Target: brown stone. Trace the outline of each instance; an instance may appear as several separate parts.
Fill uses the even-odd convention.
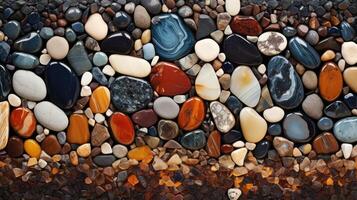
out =
[[[91,144],[94,146],[99,146],[105,141],[110,138],[110,135],[108,130],[107,127],[104,126],[100,124],[96,123],[91,134]]]
[[[228,144],[223,144],[220,148],[222,153],[227,154],[231,153],[234,149],[234,147],[232,145]]]
[[[233,32],[236,33],[243,35],[253,36],[257,36],[261,34],[262,33],[262,29],[259,23],[254,17],[242,16],[239,15],[234,17],[230,24],[230,26]]]
[[[135,113],[131,116],[133,122],[138,125],[142,127],[149,127],[155,125],[158,119],[157,115],[156,114],[153,109],[144,109],[146,110],[141,110]]]
[[[214,157],[216,158],[220,156],[221,137],[220,133],[217,131],[212,131],[207,140],[207,147],[206,145],[207,152],[210,157]]]
[[[69,126],[67,130],[67,141],[72,144],[83,144],[88,142],[90,137],[88,122],[87,118],[85,115],[81,114],[71,114],[69,122],[70,120]]]
[[[93,92],[90,98],[89,105],[93,113],[102,113],[106,112],[109,107],[110,101],[110,92],[108,88],[104,86],[98,86]]]
[[[339,145],[336,139],[333,134],[332,134],[328,132],[321,134],[316,137],[313,142],[313,149],[317,152],[315,153],[324,154],[334,153],[337,152],[339,149]]]
[[[5,150],[10,157],[18,157],[22,156],[24,150],[23,147],[23,141],[19,138],[15,136],[13,136],[9,138],[7,145]]]
[[[319,78],[319,91],[321,95],[324,99],[328,101],[332,101],[338,98],[342,90],[343,85],[343,81],[342,74],[338,66],[331,62],[327,62],[323,67],[320,73]]]
[[[49,135],[42,141],[41,146],[42,150],[44,151],[51,156],[56,155],[54,154],[59,154],[61,150],[61,146],[58,141],[55,135]]]

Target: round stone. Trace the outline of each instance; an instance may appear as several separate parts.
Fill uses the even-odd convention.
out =
[[[113,21],[116,26],[121,29],[127,28],[130,23],[131,23],[131,19],[130,14],[129,16],[126,12],[122,11],[120,11],[114,14],[116,15],[113,17]]]
[[[226,0],[225,4],[225,8],[228,13],[232,16],[234,16],[238,14],[240,10],[241,4],[240,5],[240,0]]]
[[[146,110],[141,110],[137,112],[134,113],[131,117],[133,122],[138,125],[142,127],[147,127],[147,128],[151,126],[155,125],[158,119],[157,115],[156,114],[153,109],[144,109]]]
[[[96,52],[93,57],[93,64],[95,64],[97,66],[103,66],[107,64],[108,60],[108,58],[106,54],[102,52]]]
[[[271,145],[269,141],[265,140],[261,140],[263,141],[258,142],[254,150],[253,149],[253,154],[255,158],[260,159],[264,159],[268,153],[269,150]]]
[[[91,96],[89,101],[89,105],[93,113],[103,113],[107,111],[109,107],[110,103],[110,92],[108,88],[104,86],[100,86],[94,90]]]
[[[269,122],[272,123],[276,123],[282,120],[285,114],[284,110],[282,108],[275,106],[274,107],[266,109],[263,113],[264,118]]]
[[[139,28],[146,29],[150,27],[151,22],[151,18],[147,11],[143,6],[139,5],[137,6],[136,7],[134,13],[134,21],[135,25]]]
[[[68,21],[73,22],[74,22],[80,19],[82,15],[82,11],[79,8],[75,7],[70,7],[70,8],[66,10],[65,15],[65,17]]]
[[[310,117],[314,119],[318,119],[322,117],[323,113],[323,109],[324,105],[322,100],[318,95],[314,93],[315,94],[311,94],[306,97],[302,104],[302,108],[305,113]]]
[[[78,156],[82,157],[86,157],[90,156],[91,152],[91,145],[88,143],[84,144],[83,144],[78,147],[76,151],[78,155]]]
[[[300,38],[298,37],[293,37],[289,42],[289,48],[294,58],[307,68],[312,69],[313,69],[317,68],[320,64],[320,56],[312,46]]]
[[[127,145],[131,144],[134,140],[135,134],[134,127],[131,120],[128,116],[123,113],[119,112],[115,112],[110,118],[109,123],[112,130],[113,135],[116,141],[120,143],[121,144]]]
[[[40,64],[39,61],[39,59],[37,57],[30,54],[19,52],[15,52],[11,55],[11,59],[13,66],[14,64],[17,68],[24,69],[32,69],[36,67]]]
[[[21,97],[31,101],[39,101],[43,100],[46,96],[47,92],[46,86],[44,82],[41,77],[38,76],[34,73],[30,71],[21,70],[17,70],[14,74],[12,80],[13,90],[14,88],[15,93]]]
[[[206,139],[205,135],[203,131],[198,129],[199,130],[197,130],[187,133],[181,137],[181,138],[180,142],[183,147],[192,150],[197,150],[203,148],[206,144]]]
[[[283,125],[284,133],[286,137],[294,142],[299,142],[301,143],[310,141],[315,135],[316,131],[315,123],[310,119],[306,116],[305,116],[300,113],[291,113],[286,116],[286,117],[283,122]]]
[[[32,111],[27,108],[21,107],[20,107],[11,111],[10,118],[10,126],[22,137],[26,138],[31,137],[36,128],[37,121]]]
[[[10,157],[15,157],[13,158],[19,157],[23,155],[24,147],[23,140],[15,136],[13,136],[9,138],[7,145],[5,150]]]
[[[239,116],[241,129],[242,129],[243,135],[247,142],[256,143],[263,139],[265,137],[267,130],[267,122],[253,109],[249,107],[244,107],[241,111]]]
[[[330,118],[326,117],[322,117],[317,123],[318,128],[323,131],[327,131],[332,129],[333,127],[333,122]]]
[[[310,70],[309,70],[305,72],[302,77],[302,81],[305,87],[306,88],[310,90],[315,90],[317,88],[318,82],[318,78],[315,72]]]
[[[273,56],[278,54],[285,50],[285,49],[287,46],[287,41],[286,37],[282,34],[278,32],[268,31],[270,32],[265,32],[259,36],[257,43],[257,46],[260,52],[267,56]]]
[[[209,38],[205,39],[203,39],[196,42],[195,47],[195,52],[196,54],[202,61],[209,62],[213,61],[218,55],[220,51],[219,45],[213,40]]]
[[[24,143],[24,149],[27,154],[31,157],[33,157],[39,159],[41,154],[41,149],[40,145],[36,142],[36,140],[31,139],[27,139]]]
[[[338,98],[342,90],[343,85],[343,81],[342,74],[338,66],[331,62],[327,62],[322,68],[319,77],[319,91],[321,95],[324,99],[328,101],[332,101]]]
[[[183,130],[190,131],[195,129],[199,127],[203,121],[205,117],[205,105],[203,101],[203,100],[198,97],[193,97],[184,102],[182,106],[178,116],[178,121],[179,127],[183,129]]]
[[[47,41],[46,46],[47,51],[48,53],[53,59],[60,60],[66,57],[69,51],[69,45],[66,39],[62,37],[56,36],[53,37]]]
[[[176,102],[171,98],[167,97],[158,97],[154,102],[153,108],[156,114],[161,117],[165,119],[173,119],[177,117],[180,109]]]
[[[179,129],[177,123],[173,122],[175,121],[167,120],[160,120],[158,123],[158,129],[159,137],[164,140],[169,140],[173,139],[177,137],[179,133]]]
[[[55,131],[61,131],[68,127],[68,119],[66,115],[62,110],[52,103],[47,101],[44,101],[37,104],[36,105],[34,109],[34,113],[38,122],[48,129]]]
[[[242,148],[234,150],[231,154],[232,159],[236,165],[237,164],[238,166],[242,166],[244,165],[244,161],[246,156],[248,152],[247,148]]]
[[[355,42],[351,41],[349,42],[344,42],[342,45],[341,51],[342,55],[346,62],[347,63],[350,65],[353,65],[357,63],[357,56],[355,56],[355,52],[357,52],[357,44]]]
[[[115,157],[120,158],[122,158],[126,156],[128,152],[128,150],[126,146],[119,144],[115,145],[112,148],[113,153]]]
[[[21,52],[32,53],[36,53],[40,51],[42,47],[43,41],[42,43],[42,39],[39,34],[35,32],[31,32],[15,41],[14,46],[13,44],[14,49]]]
[[[86,23],[85,24],[85,31],[92,37],[97,40],[103,40],[107,35],[108,31],[108,27],[107,23],[103,20],[102,16],[98,13],[93,13],[95,14],[90,15]]]

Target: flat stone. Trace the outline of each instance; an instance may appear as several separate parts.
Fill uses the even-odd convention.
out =
[[[310,141],[315,135],[316,133],[316,126],[314,122],[306,116],[301,114],[302,113],[289,113],[285,118],[283,122],[283,128],[285,136],[292,141],[302,143]]]
[[[207,63],[205,64],[204,64],[196,78],[195,83],[195,89],[197,94],[202,98],[209,101],[216,100],[220,95],[221,90],[219,82],[214,70],[211,64]]]
[[[347,117],[345,118],[340,120],[335,123],[333,131],[334,134],[339,141],[348,143],[352,143],[357,141],[357,136],[356,132],[357,128],[357,117]]]
[[[83,73],[92,69],[92,64],[88,57],[88,55],[86,51],[82,41],[78,41],[78,42],[74,44],[72,48],[70,50],[67,56],[68,61],[70,65],[76,73],[79,76],[83,74]]]
[[[147,146],[141,146],[130,150],[128,153],[128,157],[129,159],[133,159],[139,161],[141,161],[145,159],[152,158],[153,156],[153,155],[150,148]]]
[[[134,22],[137,27],[143,29],[147,29],[149,28],[151,23],[150,24],[151,18],[147,11],[143,6],[139,5],[135,7],[134,14]]]
[[[28,53],[35,53],[39,52],[42,48],[42,43],[43,45],[42,39],[39,34],[35,32],[31,32],[15,41],[14,45],[13,46],[15,50]]]
[[[267,130],[267,122],[253,109],[249,107],[244,107],[241,111],[239,116],[241,129],[242,129],[243,135],[247,142],[256,143],[263,139],[265,137]]]
[[[27,139],[24,143],[24,149],[25,151],[30,157],[39,159],[41,154],[42,149],[41,149],[40,145],[36,142],[36,140],[31,139]]]
[[[22,137],[26,138],[31,137],[36,128],[37,121],[33,113],[30,109],[24,107],[20,107],[11,111],[10,117],[9,121],[12,128],[14,130]]]
[[[321,95],[324,99],[328,101],[332,101],[338,98],[342,90],[343,85],[343,81],[342,74],[338,66],[331,62],[327,62],[323,67],[319,75],[319,91]]]
[[[231,20],[230,26],[233,32],[241,35],[256,36],[260,35],[262,33],[262,29],[258,21],[253,17],[247,16],[243,16],[239,15],[234,17],[233,16],[232,22]]]
[[[35,116],[38,122],[48,129],[55,131],[61,131],[68,127],[68,119],[66,115],[62,110],[52,103],[47,101],[43,101],[35,105],[34,112]]]
[[[236,96],[245,104],[250,107],[254,107],[258,104],[261,94],[261,90],[260,85],[258,81],[250,68],[246,66],[238,66],[233,72],[231,76],[230,89],[231,92]]]
[[[183,147],[192,150],[198,150],[203,148],[206,144],[206,138],[204,132],[201,130],[200,129],[187,133],[181,137],[181,138],[180,142]]]
[[[151,126],[155,125],[158,120],[158,116],[156,114],[153,109],[145,109],[134,113],[131,117],[132,121],[136,124],[142,127],[147,127],[147,128]]]
[[[293,37],[289,42],[289,48],[294,58],[307,68],[311,69],[315,69],[316,68],[320,65],[320,57],[319,55],[314,48],[307,43],[305,41],[298,37]]]
[[[153,18],[152,23],[153,23],[152,30],[152,41],[155,47],[156,52],[162,59],[167,60],[177,60],[183,57],[189,53],[194,46],[195,40],[193,34],[177,15],[173,14],[162,14]],[[172,27],[169,29],[166,27]]]
[[[57,139],[55,135],[48,135],[41,143],[41,149],[47,153],[48,155],[52,156],[60,153],[62,148]]]
[[[156,54],[154,45],[152,43],[148,43],[144,45],[143,48],[144,59],[149,61],[153,59],[154,58]]]
[[[108,85],[108,80],[107,78],[101,70],[101,69],[97,67],[93,67],[91,73],[93,75],[93,79],[99,83],[99,84],[104,85]]]
[[[119,32],[113,34],[108,37],[101,42],[101,49],[103,52],[117,54],[128,54],[131,52],[134,43],[131,37],[127,32],[123,31],[119,31]]]
[[[263,115],[266,121],[270,122],[271,123],[276,123],[282,120],[285,114],[284,110],[282,108],[275,106],[274,107],[266,109],[265,111],[264,109]]]
[[[294,69],[291,63],[285,58],[281,56],[275,56],[269,61],[268,66],[268,84],[271,96],[276,104],[285,109],[290,109],[295,108],[300,105],[304,97],[304,89],[300,78]]]
[[[11,60],[12,64],[16,66],[17,68],[24,69],[32,69],[38,66],[39,66],[40,63],[38,58],[30,54],[19,52],[14,52],[11,56]]]
[[[343,73],[343,75],[344,81],[353,92],[357,93],[357,78],[356,80],[357,74],[357,67],[350,67],[346,69],[345,69]]]
[[[9,95],[11,88],[11,76],[9,72],[4,66],[0,65],[0,101],[6,100],[8,95]]]
[[[352,113],[351,112],[347,105],[341,101],[335,101],[325,107],[324,110],[325,115],[331,118],[336,119],[342,118],[346,117],[351,116]]]
[[[40,101],[46,97],[47,91],[46,86],[44,82],[41,77],[38,76],[34,73],[30,71],[22,70],[17,70],[14,74],[12,78],[12,83],[15,93],[21,97],[31,101]]]
[[[156,114],[162,118],[167,119],[173,119],[177,117],[180,109],[176,102],[171,98],[169,97],[159,97],[154,101],[153,108]]]
[[[117,113],[112,114],[109,121],[110,126],[114,137],[117,142],[121,144],[127,145],[131,144],[134,140],[135,134],[134,127],[131,120],[128,116],[123,113],[119,112],[115,112]]]
[[[128,150],[126,146],[119,144],[115,145],[114,145],[112,149],[113,149],[113,152],[114,156],[118,158],[122,158],[126,156],[128,152]]]
[[[263,141],[258,142],[256,145],[255,149],[253,150],[253,154],[255,158],[260,159],[264,159],[268,153],[269,150],[271,145],[269,141],[265,140],[261,140]]]
[[[91,144],[94,146],[99,146],[105,142],[106,140],[110,138],[110,135],[108,130],[107,127],[104,126],[100,124],[96,123],[91,133]]]
[[[319,135],[314,139],[313,144],[313,148],[316,153],[321,154],[328,154],[337,152],[339,149],[339,145],[333,134],[329,133],[330,132],[326,132],[324,133]]]
[[[45,73],[45,81],[47,86],[49,99],[55,104],[61,108],[66,109],[72,108],[76,102],[78,98],[80,90],[80,86],[79,81],[75,73],[68,66],[63,63],[59,62],[51,62],[47,67]]]
[[[62,37],[56,36],[53,37],[47,41],[46,46],[47,51],[51,58],[58,60],[64,59],[67,55],[69,50],[69,45],[66,39]]]
[[[321,117],[317,123],[318,128],[323,131],[328,131],[332,129],[333,127],[333,122],[330,118],[326,117],[322,117],[322,119]]]
[[[220,155],[221,140],[221,136],[219,132],[218,131],[215,131],[211,132],[207,140],[207,147],[206,145],[207,152],[210,157],[213,157],[218,158]]]
[[[110,92],[108,88],[104,86],[98,86],[93,92],[90,98],[89,105],[93,113],[103,113],[107,111],[109,107],[110,103]]]
[[[16,158],[22,156],[24,151],[23,147],[24,145],[22,139],[19,138],[15,136],[13,136],[9,138],[7,145],[5,150],[7,154],[11,157]]]
[[[142,78],[147,76],[150,74],[151,70],[151,66],[149,62],[141,58],[130,56],[124,55],[114,54],[109,57],[109,61],[114,70],[119,73],[125,75]]]
[[[241,149],[234,150],[231,154],[232,159],[236,165],[237,164],[238,166],[242,166],[244,165],[244,161],[246,156],[248,152],[247,148],[239,148]]]
[[[317,94],[313,93],[313,94],[308,95],[305,99],[302,104],[302,108],[305,113],[310,117],[317,120],[321,118],[323,114],[323,109],[324,105],[322,100]]]
[[[205,105],[203,101],[203,100],[198,97],[191,97],[191,98],[185,101],[182,106],[179,113],[178,118],[178,124],[180,128],[186,131],[190,131],[195,129],[199,127],[203,121],[205,117]]]
[[[287,45],[287,40],[285,36],[279,32],[269,31],[270,32],[265,32],[259,36],[257,43],[257,46],[260,52],[267,56],[273,56],[279,54],[286,49]]]
[[[220,51],[219,45],[213,40],[209,38],[205,38],[207,39],[203,39],[196,42],[195,47],[195,52],[196,54],[202,61],[209,62],[213,61],[218,55]]]
[[[258,65],[262,63],[262,57],[256,46],[241,36],[237,34],[232,34],[227,37],[224,41],[223,46],[223,50],[225,53],[228,60],[238,65],[247,65],[249,66],[254,65]]]
[[[343,39],[345,40],[343,41],[349,41],[353,39],[355,35],[355,32],[351,25],[347,22],[346,21],[342,21],[340,25],[341,34]]]
[[[214,32],[216,29],[216,24],[211,17],[205,14],[200,14],[198,19],[196,35],[196,39],[198,40],[206,37],[210,35],[210,33]]]
[[[86,32],[87,33],[92,37],[97,40],[103,40],[107,35],[108,31],[108,27],[107,23],[103,20],[102,16],[98,13],[93,13],[95,14],[90,15],[84,27]]]
[[[232,16],[234,16],[238,14],[240,10],[241,7],[240,0],[226,0],[225,5],[225,10]]]
[[[173,139],[177,137],[179,133],[179,129],[177,123],[173,121],[169,120],[160,120],[158,123],[158,127],[157,125],[159,137],[163,140],[169,140]]]
[[[273,145],[275,149],[276,149],[278,153],[281,157],[292,156],[293,154],[294,143],[282,137],[274,137],[273,141]]]
[[[93,162],[97,165],[101,167],[111,166],[112,164],[116,159],[113,155],[99,155],[93,158]]]
[[[9,134],[9,123],[10,107],[8,102],[7,101],[3,101],[1,102],[0,103],[0,150],[4,149],[6,146],[8,142]]]
[[[111,85],[110,89],[111,93],[112,104],[121,111],[127,113],[133,113],[146,107],[151,100],[153,96],[153,91],[149,83],[143,80],[126,76],[121,76],[114,80]]]
[[[0,62],[1,62],[5,63],[10,52],[10,46],[7,42],[3,41],[0,41]]]
[[[235,118],[234,116],[226,106],[221,103],[217,101],[214,101],[210,103],[210,111],[212,115],[215,125],[218,130],[223,133],[227,133],[229,131],[234,127],[235,123]]]
[[[67,135],[66,137],[68,142],[72,144],[83,144],[89,142],[90,136],[88,121],[87,117],[83,114],[72,114],[69,119],[69,125],[67,131]]]
[[[151,70],[150,79],[150,83],[151,85],[159,95],[169,96],[173,96],[187,93],[191,88],[191,83],[189,77],[179,68],[174,64],[173,63],[163,62],[159,62],[161,63],[156,64],[154,68]]]

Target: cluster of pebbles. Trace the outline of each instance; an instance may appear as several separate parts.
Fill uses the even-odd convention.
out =
[[[246,160],[253,157],[259,164],[269,155],[277,154],[281,157],[304,157],[312,153],[322,155],[336,154],[348,159],[357,152],[357,118],[357,51],[356,22],[357,6],[355,1],[313,1],[306,7],[299,1],[289,4],[272,0],[260,5],[233,0],[179,1],[171,0],[131,0],[105,1],[50,1],[47,5],[26,3],[26,1],[7,1],[1,8],[0,39],[0,150],[12,158],[24,158],[24,167],[49,168],[48,163],[63,161],[77,165],[89,159],[98,167],[111,167],[115,171],[122,171],[140,163],[150,164],[153,170],[188,170],[190,165],[210,165],[213,172],[222,168],[246,170]],[[240,190],[236,188],[228,192],[231,199],[240,197]]]

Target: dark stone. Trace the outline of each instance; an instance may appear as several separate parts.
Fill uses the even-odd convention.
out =
[[[289,42],[289,48],[292,54],[296,60],[297,60],[303,65],[308,68],[313,69],[319,66],[320,64],[320,57],[319,55],[312,46],[300,38],[298,37],[293,37]]]
[[[280,124],[271,124],[268,128],[268,130],[267,130],[270,135],[274,136],[278,136],[282,134],[282,128]]]
[[[331,118],[335,119],[342,118],[346,117],[351,116],[351,112],[347,106],[346,104],[341,101],[335,101],[325,107],[324,110],[325,115]]]
[[[197,130],[187,133],[183,136],[181,138],[180,142],[183,147],[191,150],[195,150],[202,149],[206,144],[206,140],[205,133],[201,130]]]
[[[290,140],[294,142],[304,143],[309,141],[315,136],[316,132],[316,126],[314,122],[311,119],[304,115],[300,113],[289,113],[285,118],[283,122],[284,135]]]
[[[320,41],[316,46],[315,44],[315,49],[319,51],[333,50],[337,52],[340,52],[341,50],[341,45],[336,41],[334,37],[329,37],[325,39]]]
[[[254,150],[253,149],[253,154],[255,158],[260,159],[261,159],[265,158],[268,153],[269,150],[271,145],[270,146],[270,142],[266,140],[263,140],[258,143],[257,144]]]
[[[200,14],[199,17],[198,22],[198,26],[196,34],[196,38],[197,40],[201,39],[210,35],[210,33],[214,32],[216,29],[216,24],[210,16],[204,14]]]
[[[9,72],[4,66],[0,65],[0,101],[3,101],[7,99],[7,97],[11,90],[12,89],[11,84],[11,76]]]
[[[140,2],[143,7],[145,7],[146,10],[151,14],[156,15],[154,14],[159,14],[161,10],[161,4],[160,0],[141,0]]]
[[[4,34],[10,39],[15,40],[19,35],[21,30],[21,26],[19,22],[14,20],[10,20],[12,21],[9,21],[4,25],[3,30]]]
[[[344,41],[350,41],[354,38],[355,34],[355,32],[351,25],[348,22],[344,21],[342,22],[341,22],[340,26],[341,32],[342,38],[343,36]]]
[[[63,63],[59,62],[51,62],[47,67],[45,74],[45,80],[47,88],[49,98],[52,102],[58,106],[63,109],[70,109],[75,104],[80,92],[80,86],[79,81],[76,75],[68,66]]]
[[[15,50],[28,53],[35,53],[39,52],[42,48],[42,43],[43,45],[42,39],[39,34],[35,32],[32,32],[19,39],[14,43],[14,46],[13,46]]]
[[[70,50],[67,56],[68,62],[69,60],[70,65],[74,70],[78,76],[82,75],[83,73],[92,69],[92,64],[88,57],[88,55],[86,51],[82,41],[78,41],[77,43],[73,45],[73,46]]]
[[[92,73],[94,80],[95,80],[102,85],[108,85],[108,80],[107,78],[100,69],[101,68],[95,67],[93,68],[92,69]]]
[[[256,46],[241,36],[237,34],[232,34],[225,39],[223,45],[223,49],[227,57],[227,59],[235,64],[240,65],[258,65],[262,63],[262,57]]]
[[[131,117],[134,123],[137,124],[142,127],[150,127],[156,124],[158,118],[156,114],[153,109],[144,109],[146,110],[141,110],[133,114]]]
[[[93,162],[97,165],[101,167],[111,166],[112,164],[116,159],[113,155],[99,155],[93,158]]]
[[[292,37],[296,35],[297,34],[297,30],[294,28],[290,26],[287,26],[283,28],[283,35],[285,35],[287,37]]]
[[[101,44],[101,49],[103,52],[110,53],[124,54],[128,54],[131,52],[133,45],[134,42],[133,41],[128,33],[124,31],[120,31],[120,32],[114,34],[103,40]]]
[[[357,109],[357,95],[352,93],[349,93],[344,96],[344,101],[350,109]]]
[[[237,119],[238,117],[240,112],[243,107],[243,105],[236,96],[230,95],[232,96],[229,96],[225,103],[225,104],[230,111],[234,114]]]
[[[242,133],[240,131],[236,130],[230,130],[228,133],[222,134],[222,143],[225,144],[232,144],[237,141],[242,139],[243,137]]]
[[[14,157],[14,158],[22,156],[24,151],[23,147],[23,143],[22,139],[19,138],[15,136],[11,136],[13,137],[10,137],[7,143],[6,149],[5,150],[10,157]]]
[[[120,29],[124,29],[124,28],[128,27],[128,26],[131,22],[132,21],[130,16],[125,12],[124,11],[120,11],[118,12],[117,12],[113,18],[113,21],[116,26]]]
[[[222,68],[225,73],[230,74],[232,73],[235,68],[231,62],[227,61],[223,63]]]
[[[1,41],[0,44],[0,62],[6,63],[5,62],[10,52],[10,48],[9,44],[5,43],[7,42]]]
[[[18,68],[25,69],[32,69],[40,65],[38,58],[30,54],[19,52],[15,52],[10,56],[11,58],[11,60],[12,64]]]
[[[341,34],[340,29],[339,29],[336,27],[332,27],[328,28],[328,35],[331,36],[337,37],[341,36]]]
[[[82,11],[78,8],[76,7],[72,7],[68,9],[67,9],[65,13],[65,17],[67,21],[68,20],[70,22],[74,22],[80,19],[82,15]]]

